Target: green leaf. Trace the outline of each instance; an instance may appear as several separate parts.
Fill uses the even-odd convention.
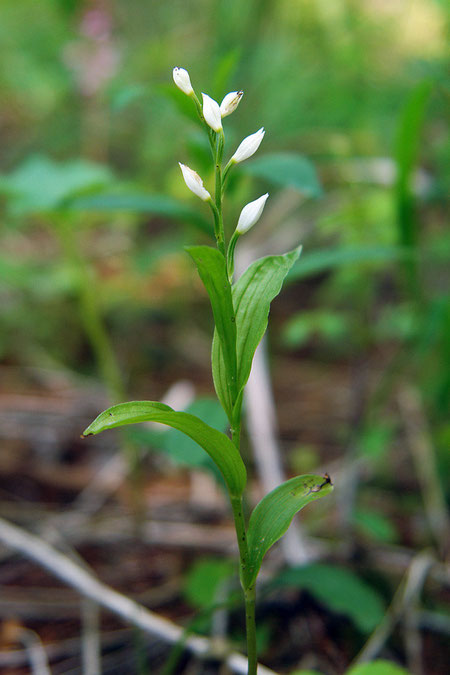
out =
[[[188,573],[184,583],[183,594],[186,599],[194,608],[201,609],[208,608],[219,600],[218,594],[225,581],[231,577],[236,571],[234,562],[226,559],[205,559],[195,562]]]
[[[392,543],[398,541],[398,534],[396,528],[390,519],[377,511],[373,510],[358,509],[354,511],[353,520],[361,531],[381,541]]]
[[[301,252],[301,246],[283,255],[268,256],[253,262],[233,287],[233,302],[236,315],[237,347],[237,365],[238,399],[235,405],[234,415],[240,407],[243,390],[248,380],[255,351],[267,328],[269,311],[271,302],[280,292],[284,279]],[[213,345],[214,360],[218,363],[218,372],[221,368],[217,340]]]
[[[196,210],[170,197],[156,194],[128,194],[114,193],[85,196],[71,199],[66,206],[72,210],[96,212],[111,212],[124,211],[159,215],[183,222],[189,222],[208,234],[212,234],[212,228],[208,220]]]
[[[166,429],[138,426],[130,432],[130,438],[140,444],[166,453],[175,464],[187,467],[196,467],[209,470],[214,474],[215,478],[220,480],[222,485],[222,477],[216,465],[212,460],[197,443],[180,431],[172,428]],[[199,418],[219,431],[225,432],[228,426],[228,420],[223,408],[216,398],[205,397],[194,400],[184,411]]]
[[[348,617],[364,633],[368,633],[375,629],[384,616],[385,610],[384,602],[377,591],[350,570],[331,565],[315,563],[301,567],[288,569],[282,572],[274,582],[275,587],[290,587],[303,588],[311,594],[319,601],[331,610]]]
[[[96,434],[108,429],[130,424],[144,422],[157,422],[181,431],[192,439],[208,453],[221,471],[230,493],[234,496],[240,496],[244,489],[246,481],[246,470],[239,453],[235,446],[227,436],[211,427],[195,416],[187,413],[175,411],[165,404],[149,401],[136,401],[116,405],[101,413],[87,428],[82,435],[86,436]]]
[[[237,365],[237,396],[234,406],[227,385],[227,373],[220,342],[216,332],[213,339],[212,352],[212,361],[214,385],[218,396],[232,423],[234,418],[238,415],[241,407],[244,388],[248,380],[255,351],[266,330],[271,302],[280,292],[284,279],[301,252],[301,246],[283,255],[269,256],[253,262],[232,288],[232,295],[236,321],[237,341],[236,345]],[[231,416],[229,411],[233,408]]]
[[[236,399],[237,393],[236,329],[236,322],[230,283],[228,279],[225,258],[218,250],[207,246],[185,247],[196,264],[198,271],[208,293],[210,300],[214,317],[215,327],[220,343],[224,363],[223,380],[226,391],[226,405],[225,410],[230,418],[232,406]],[[211,360],[214,360],[214,349]]]
[[[421,134],[432,89],[431,82],[423,81],[414,88],[407,100],[400,117],[397,131],[395,152],[397,168],[396,193],[398,217],[399,243],[405,246],[413,246],[417,245],[418,232],[416,219],[413,210],[412,179],[413,171],[417,161],[420,147]]]
[[[220,340],[217,332],[215,329],[212,344],[212,351],[211,355],[213,382],[217,396],[226,412],[231,425],[233,422],[233,409],[234,405],[229,388],[227,384],[228,376],[222,352]]]
[[[240,167],[241,171],[256,177],[264,179],[271,183],[285,187],[291,187],[308,196],[317,198],[321,196],[322,190],[314,166],[308,159],[301,155],[294,153],[276,153],[272,154],[267,154],[242,164]]]
[[[317,337],[323,340],[332,342],[341,340],[345,338],[349,331],[348,320],[344,315],[336,312],[317,310],[304,311],[294,315],[286,324],[283,329],[282,334],[283,343],[290,347],[298,347],[303,345],[313,338]]]
[[[66,200],[79,194],[102,189],[113,182],[113,176],[107,167],[84,160],[73,160],[63,163],[58,163],[44,156],[36,155],[28,159],[13,172],[6,176],[0,177],[0,191],[10,195],[10,202],[15,213],[21,214],[35,212],[50,211],[62,207]]]
[[[292,478],[276,488],[263,498],[254,509],[251,516],[248,529],[249,563],[248,577],[247,582],[249,586],[255,581],[265,554],[269,549],[287,530],[295,514],[309,503],[330,493],[333,488],[329,478],[316,475],[305,475]]]
[[[391,662],[384,660],[377,660],[370,663],[366,663],[358,664],[346,671],[346,675],[409,675],[409,671]]]

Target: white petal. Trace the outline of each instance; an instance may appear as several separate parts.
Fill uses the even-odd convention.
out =
[[[173,78],[175,83],[178,88],[186,94],[189,95],[194,92],[193,91],[188,71],[183,68],[175,67],[173,70]]]
[[[264,136],[265,132],[263,127],[256,132],[245,138],[241,143],[230,160],[236,163],[241,162],[249,158],[256,152],[260,145]]]
[[[243,91],[235,91],[227,94],[222,101],[220,107],[220,111],[222,118],[229,115],[236,110],[243,95]]]
[[[203,101],[203,114],[204,118],[207,123],[214,131],[219,132],[222,128],[221,116],[219,104],[213,99],[206,94],[202,93]]]
[[[236,230],[239,234],[243,234],[249,230],[259,219],[263,210],[267,199],[269,195],[268,192],[257,199],[249,203],[243,208],[239,217],[238,224]]]
[[[211,199],[210,193],[203,187],[203,182],[200,176],[194,171],[185,165],[181,163],[179,163],[185,182],[188,188],[197,196],[204,201]]]

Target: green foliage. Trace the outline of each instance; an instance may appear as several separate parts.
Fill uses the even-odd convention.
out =
[[[398,537],[397,531],[391,520],[377,511],[373,510],[358,508],[354,513],[353,518],[354,522],[360,530],[377,540],[392,543],[397,541]]]
[[[152,429],[136,426],[130,434],[130,438],[138,443],[151,447],[168,455],[172,461],[179,465],[188,467],[207,468],[219,473],[215,464],[199,445],[188,436],[182,432],[172,428],[168,429]],[[228,426],[227,417],[220,403],[212,398],[202,397],[197,399],[183,411],[199,418],[218,431],[225,432]]]
[[[172,427],[181,431],[197,443],[209,454],[220,470],[223,476],[231,495],[241,495],[246,484],[246,471],[241,458],[235,446],[227,436],[208,425],[200,419],[188,413],[173,411],[170,407],[158,402],[141,401],[119,404],[107,409],[96,418],[86,429],[83,433],[84,436],[94,435],[103,431],[125,425],[143,422],[158,422]]]
[[[210,298],[218,340],[220,344],[220,351],[223,359],[224,389],[225,394],[223,404],[228,415],[231,420],[232,410],[236,400],[238,388],[236,350],[236,322],[231,290],[227,275],[226,259],[217,249],[205,246],[198,247],[188,247],[187,250],[193,259]]]
[[[46,211],[52,211],[63,207],[68,199],[84,193],[101,190],[113,182],[113,176],[109,168],[84,160],[73,160],[62,163],[56,162],[44,156],[32,156],[13,172],[8,175],[0,177],[0,190],[8,194],[11,207],[16,215]]]
[[[282,572],[273,582],[275,588],[284,587],[292,587],[305,589],[329,609],[347,617],[354,623],[361,632],[368,633],[374,630],[383,617],[385,610],[384,602],[378,593],[367,583],[350,570],[327,564],[321,564],[317,563],[289,569]]]
[[[252,585],[255,581],[265,555],[272,545],[281,538],[288,528],[295,514],[305,506],[313,501],[329,494],[333,490],[329,479],[316,475],[303,475],[291,479],[276,488],[264,497],[255,508],[251,515],[248,530],[249,562],[247,574],[248,585]]]
[[[127,193],[122,193],[91,195],[71,198],[66,207],[73,211],[83,211],[97,213],[108,213],[127,212],[158,215],[184,222],[191,223],[204,232],[211,233],[212,229],[207,219],[202,216],[198,211],[186,205],[171,197],[156,194]]]
[[[408,675],[409,671],[391,662],[384,660],[377,660],[370,663],[364,663],[354,666],[347,671],[346,670],[346,675]]]
[[[243,390],[248,380],[255,351],[266,330],[271,301],[279,294],[284,279],[300,253],[301,247],[283,255],[269,256],[253,262],[239,279],[232,289],[234,307],[235,311],[237,338],[236,348],[237,358],[237,386],[238,396],[236,402],[232,408],[232,400],[228,393],[224,360],[221,345],[215,333],[213,342],[212,355],[212,362],[214,382],[217,394],[228,414],[234,419],[240,414]]]
[[[277,154],[267,154],[252,160],[242,165],[241,170],[242,172],[284,188],[290,187],[309,197],[319,198],[322,194],[322,189],[320,185],[314,165],[305,157],[292,153],[281,153]]]
[[[189,571],[183,583],[183,594],[186,600],[194,607],[198,609],[207,609],[220,600],[219,594],[224,584],[235,572],[235,567],[234,563],[228,560],[208,559],[203,559],[195,562]]]
[[[315,310],[310,312],[305,311],[295,315],[284,326],[282,335],[283,341],[288,347],[299,347],[308,342],[311,338],[316,336],[328,342],[333,342],[344,339],[347,335],[349,331],[348,322],[345,316],[331,311],[321,311]]]
[[[416,235],[414,220],[409,203],[412,197],[413,185],[412,186],[413,171],[416,165],[420,141],[420,136],[425,117],[426,109],[430,96],[432,87],[430,82],[422,82],[414,88],[405,105],[398,126],[396,142],[397,181],[396,188],[399,212],[399,241],[401,245],[408,246],[416,244]]]

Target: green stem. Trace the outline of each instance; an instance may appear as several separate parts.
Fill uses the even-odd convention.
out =
[[[238,545],[240,561],[240,579],[244,594],[246,621],[246,632],[248,664],[248,675],[256,675],[257,660],[256,639],[255,604],[255,586],[248,584],[249,556],[246,529],[243,513],[242,497],[231,496],[231,502]]]
[[[234,162],[230,159],[226,166],[225,167],[222,174],[222,189],[224,189],[225,183],[229,172],[235,162]]]
[[[257,671],[256,625],[255,616],[255,607],[256,593],[254,584],[250,584],[248,580],[249,568],[249,554],[246,527],[243,512],[242,496],[237,497],[231,496],[231,502],[238,545],[240,562],[240,580],[244,595],[245,606],[246,626],[247,653],[248,659],[248,675],[256,675]],[[232,427],[232,440],[239,451],[240,447],[241,422],[240,416],[239,419]]]
[[[96,361],[102,379],[112,402],[117,403],[123,402],[126,398],[123,379],[117,359],[106,329],[98,299],[98,289],[94,273],[91,268],[82,257],[78,243],[74,223],[67,218],[61,218],[54,222],[54,231],[58,232],[65,257],[72,266],[76,274],[79,310],[79,316]],[[129,471],[132,487],[131,491],[134,511],[139,519],[144,510],[142,478],[139,461],[138,447],[128,439],[126,434],[122,434],[122,445],[128,461]]]
[[[77,275],[80,313],[80,318],[96,359],[102,378],[105,383],[112,401],[116,403],[122,402],[126,398],[123,385],[122,376],[101,315],[101,311],[98,305],[96,284],[91,270],[82,258],[80,254],[72,222],[60,222],[55,229],[61,234],[61,240],[65,255],[72,265]]]
[[[221,224],[222,220],[221,215],[216,205],[212,199],[209,199],[208,202],[210,206],[213,213],[214,219],[214,230],[217,246],[224,256],[225,254],[225,250],[223,240],[222,245],[220,244],[221,240]]]
[[[222,129],[217,135],[217,143],[215,157],[215,203],[218,214],[218,224],[217,245],[222,254],[226,257],[223,219],[222,214],[222,175],[221,166],[224,144],[224,134]]]
[[[246,623],[247,646],[248,668],[248,675],[257,675],[257,656],[256,633],[255,606],[255,587],[253,587],[244,591],[245,601]]]

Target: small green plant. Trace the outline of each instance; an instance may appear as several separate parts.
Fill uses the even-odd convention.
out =
[[[255,508],[247,524],[244,517],[243,496],[246,484],[246,469],[240,454],[241,425],[243,393],[250,373],[254,353],[267,327],[270,304],[280,291],[285,277],[299,256],[301,247],[282,255],[267,256],[252,263],[238,280],[234,281],[234,253],[240,237],[252,227],[261,216],[268,194],[263,195],[242,208],[236,229],[226,242],[222,212],[222,204],[227,177],[234,165],[244,161],[256,152],[264,137],[263,128],[245,138],[226,164],[223,160],[225,141],[222,119],[236,110],[243,95],[241,91],[227,94],[220,105],[204,93],[202,105],[192,87],[188,72],[181,68],[174,68],[173,75],[175,83],[193,102],[208,136],[214,165],[215,182],[214,199],[197,173],[184,164],[180,166],[187,187],[212,209],[216,246],[191,246],[186,249],[193,260],[210,299],[215,326],[212,348],[212,373],[217,396],[228,417],[231,437],[213,428],[196,416],[185,412],[178,412],[159,402],[139,401],[118,404],[101,413],[84,432],[86,436],[124,425],[150,421],[162,423],[182,432],[206,451],[222,473],[230,498],[239,550],[240,580],[245,600],[248,674],[255,675],[257,666],[255,619],[255,589],[257,577],[266,552],[286,531],[294,515],[307,504],[329,493],[333,489],[328,475],[302,475],[290,479],[265,496]]]

